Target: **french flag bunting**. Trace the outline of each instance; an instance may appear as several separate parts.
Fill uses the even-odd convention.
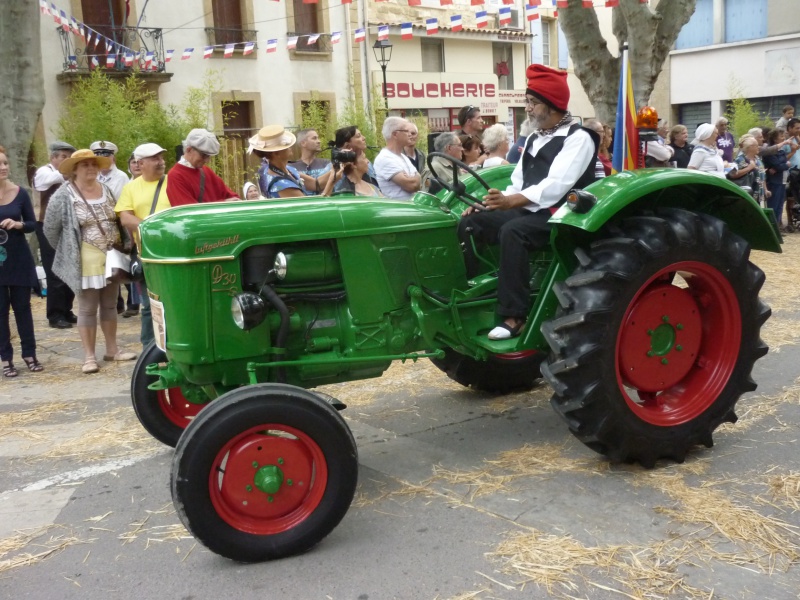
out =
[[[60,19],[59,12],[57,8],[54,3],[53,5],[51,2],[51,15],[53,16],[55,24],[60,24]]]
[[[619,0],[606,0],[605,5],[606,8],[610,8],[617,7],[619,4]]]
[[[95,57],[94,54],[91,59],[91,64],[92,68],[98,68],[100,65],[96,55]]]
[[[557,0],[556,6],[558,7],[556,8],[567,8],[568,6],[568,0]]]
[[[341,3],[344,4],[352,4],[352,0],[342,0]]]
[[[174,49],[168,49],[170,50],[166,50],[165,57],[165,63],[169,63],[171,60],[174,53]]]
[[[554,18],[558,18],[559,15],[558,10],[554,10],[553,12],[553,16]]]
[[[337,44],[340,42],[341,38],[341,33],[340,31],[336,31],[331,34],[330,40],[331,44]]]
[[[298,36],[292,36],[287,39],[287,49],[291,50],[296,49],[298,41]]]
[[[134,61],[134,57],[132,53],[126,53],[124,57],[124,62],[127,67],[131,67],[132,66]]]
[[[408,40],[413,38],[413,32],[412,23],[408,22],[409,23],[401,23],[401,39]]]
[[[389,34],[389,26],[387,25],[382,25],[378,27],[378,32],[377,39],[380,40],[388,40]]]
[[[86,35],[86,44],[87,48],[91,46],[93,43],[93,36],[94,32],[90,29],[89,30],[87,26]]]
[[[421,0],[408,0],[408,6],[420,6],[421,4]]]
[[[40,10],[41,14],[46,15],[50,14],[49,9],[45,0],[39,0]]]
[[[541,0],[530,0],[530,6],[537,7],[539,7],[541,4]]]
[[[268,53],[273,53],[277,51],[277,39],[269,39],[267,40],[266,51]]]
[[[472,6],[483,5],[485,2],[485,0],[471,0],[471,4]]]
[[[583,0],[582,5],[585,8],[593,8],[593,0]]]
[[[538,19],[540,15],[537,11],[536,7],[532,5],[526,5],[525,10],[526,8],[526,17],[528,21],[532,21]]]
[[[116,55],[112,54],[108,54],[106,60],[106,68],[110,68],[114,67],[116,60]]]
[[[190,59],[194,51],[194,48],[185,48],[182,54],[181,60],[186,60]]]
[[[510,7],[500,7],[498,11],[499,21],[499,25],[506,25],[511,23],[511,11]]]
[[[450,22],[451,30],[455,32],[461,31],[463,27],[461,15],[452,15],[450,18],[451,24]]]
[[[62,10],[60,12],[60,24],[63,30],[67,32],[70,30],[68,17],[67,17],[66,13]]]
[[[235,44],[231,43],[225,45],[223,57],[225,58],[229,58],[233,56],[233,55]]]
[[[426,21],[426,27],[427,35],[433,35],[438,33],[438,22],[437,18],[427,18]]]
[[[312,34],[308,36],[307,44],[310,45],[315,45],[318,40],[320,36],[320,34]]]
[[[149,70],[151,66],[153,61],[154,55],[155,54],[151,51],[146,53],[145,58],[145,70]]]
[[[359,28],[355,30],[354,39],[355,43],[365,42],[365,29],[363,28]]]
[[[476,28],[486,28],[488,23],[488,16],[486,11],[476,11]]]
[[[505,5],[512,5],[514,4],[514,0],[502,0],[502,3]]]
[[[79,22],[78,26],[79,30],[79,34],[82,39],[86,40],[86,36],[83,24]]]
[[[450,5],[454,4],[452,0],[440,0],[440,6]]]
[[[208,46],[204,48],[203,58],[206,59],[211,57],[213,53],[214,47],[212,46]]]
[[[71,16],[69,25],[70,29],[71,32],[76,35],[79,35],[78,23],[74,16]]]
[[[255,42],[246,42],[244,47],[243,50],[243,55],[245,56],[253,53],[255,45]]]

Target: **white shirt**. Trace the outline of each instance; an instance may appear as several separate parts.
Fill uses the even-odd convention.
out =
[[[388,198],[406,200],[411,199],[414,193],[403,190],[399,185],[392,181],[392,178],[400,172],[412,177],[417,175],[417,171],[408,157],[404,154],[396,154],[387,148],[383,148],[376,158],[374,164],[376,176],[380,190]]]
[[[721,156],[721,152],[714,148],[713,149],[702,144],[698,144],[694,149],[687,167],[695,167],[697,170],[709,173],[718,177],[725,178],[724,163]]]
[[[511,184],[505,191],[506,195],[521,193],[531,202],[525,208],[533,212],[553,206],[563,198],[573,187],[589,166],[595,150],[594,144],[587,131],[579,130],[572,135],[565,138],[562,149],[554,159],[547,176],[541,182],[523,189],[523,159],[518,162],[511,176]],[[559,128],[554,134],[546,136],[538,136],[527,151],[534,158],[541,148],[554,138],[567,136],[572,122]]]
[[[97,177],[98,181],[106,185],[111,191],[115,200],[119,200],[123,188],[130,180],[126,174],[118,169],[115,165],[112,165],[107,174],[99,173]]]
[[[61,185],[65,180],[61,174],[52,164],[49,163],[37,169],[34,177],[33,184],[35,190],[40,191],[45,191],[54,185]]]

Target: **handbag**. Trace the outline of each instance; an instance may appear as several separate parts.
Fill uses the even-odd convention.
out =
[[[105,229],[94,210],[77,187],[73,184],[73,188],[86,205],[94,218],[100,231],[106,238],[108,247],[106,251],[105,272],[105,278],[110,283],[130,283],[130,256],[119,250],[117,246],[121,244],[114,239],[113,241],[109,239]],[[115,222],[119,227],[119,218]]]

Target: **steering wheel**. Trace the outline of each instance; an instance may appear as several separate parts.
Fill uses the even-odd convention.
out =
[[[457,195],[458,199],[474,209],[479,211],[487,209],[479,199],[466,191],[466,187],[463,182],[459,181],[459,169],[462,169],[472,176],[488,191],[490,187],[476,171],[463,162],[447,154],[438,152],[431,152],[427,158],[427,163],[433,177],[441,187]],[[450,167],[454,175],[451,183],[442,178],[435,170],[432,159],[436,157],[441,158],[451,163]]]

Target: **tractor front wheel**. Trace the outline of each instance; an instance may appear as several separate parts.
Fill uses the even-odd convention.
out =
[[[735,405],[741,394],[757,388],[750,376],[754,362],[768,351],[758,335],[771,310],[757,298],[765,274],[749,261],[749,245],[717,218],[677,209],[663,209],[654,215],[627,218],[611,231],[611,235],[575,252],[581,266],[554,290],[561,305],[555,319],[545,324],[542,330],[553,352],[541,370],[555,391],[551,403],[582,443],[615,461],[638,462],[650,468],[662,457],[682,462],[688,450],[697,443],[712,447],[712,432],[723,422],[736,422]]]
[[[261,384],[239,388],[220,397],[194,419],[180,439],[173,459],[171,485],[174,504],[183,523],[196,539],[217,554],[239,562],[256,562],[285,557],[308,550],[331,532],[346,514],[355,493],[358,471],[357,451],[355,441],[343,418],[330,404],[311,392],[285,384]]]

